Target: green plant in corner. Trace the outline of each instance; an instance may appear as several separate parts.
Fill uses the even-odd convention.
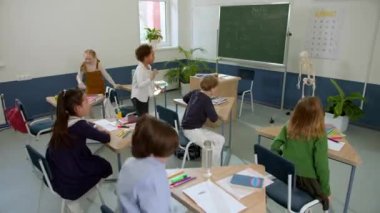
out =
[[[199,51],[203,52],[206,51],[202,48],[195,48],[187,50],[181,47],[177,48],[182,55],[183,53],[184,59],[176,59],[173,61],[166,63],[166,67],[170,64],[174,64],[174,68],[170,68],[168,72],[167,72],[165,76],[167,77],[169,82],[173,82],[179,80],[179,82],[186,84],[190,83],[190,77],[200,72],[206,73],[210,73],[213,72],[208,66],[206,62],[199,59],[193,57],[194,52]]]
[[[153,28],[145,28],[146,32],[146,34],[145,39],[149,41],[150,42],[154,40],[162,40],[163,38],[161,34],[161,31],[159,29]]]
[[[346,95],[343,90],[335,80],[331,79],[330,80],[332,84],[333,84],[336,89],[338,93],[338,95],[334,96],[329,96],[327,99],[328,104],[327,107],[327,112],[334,114],[334,118],[338,117],[339,116],[345,116],[345,115],[349,117],[349,119],[353,121],[359,119],[363,114],[363,112],[361,108],[354,103],[355,100],[359,101],[363,101],[366,99],[358,92],[354,92],[347,96]]]

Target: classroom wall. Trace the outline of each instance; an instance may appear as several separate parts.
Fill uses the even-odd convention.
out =
[[[126,66],[136,64],[134,50],[139,44],[138,0],[115,0],[111,1],[95,0],[72,0],[60,1],[38,0],[1,0],[0,8],[0,82],[18,80],[21,75],[27,75],[33,78],[57,75],[76,72],[82,61],[82,52],[89,47],[96,50],[105,67],[109,68]],[[173,26],[179,33],[178,43],[186,47],[189,46],[191,37],[188,28],[182,26],[189,26],[189,1],[175,1],[180,15],[178,19],[178,26]],[[172,48],[158,51],[157,61],[166,61],[178,57],[178,51]]]
[[[291,9],[289,29],[293,34],[289,41],[288,72],[298,72],[298,58],[300,52],[304,50],[308,33],[312,12],[314,8],[335,8],[342,9],[344,13],[344,20],[339,47],[340,47],[340,53],[337,60],[313,59],[314,66],[316,71],[319,76],[336,78],[340,79],[356,81],[364,81],[369,62],[368,56],[373,44],[373,39],[375,28],[380,10],[380,1],[369,0],[355,1],[325,1],[304,0],[300,1],[291,1]],[[261,1],[249,0],[227,1],[229,0],[193,0],[192,8],[193,14],[193,38],[192,45],[205,47],[207,51],[205,54],[200,54],[197,56],[216,61],[216,57],[217,33],[219,17],[218,12],[220,5],[242,5],[262,3],[279,2],[278,0]],[[267,67],[269,71],[276,68]],[[380,73],[378,80],[380,84]]]
[[[27,107],[29,117],[36,117],[45,115],[52,110],[46,102],[44,97],[53,95],[65,88],[76,87],[75,75],[83,59],[82,55],[83,49],[92,48],[96,50],[101,61],[116,83],[131,83],[131,71],[137,64],[134,54],[135,48],[140,44],[139,37],[138,0],[115,0],[111,1],[95,0],[84,0],[78,1],[74,0],[60,1],[36,0],[31,1],[25,0],[0,0],[0,92],[5,94],[6,103],[8,107],[12,106],[15,98],[19,98]],[[178,45],[190,47],[191,35],[190,2],[173,0],[172,7],[178,8],[178,26],[172,26],[174,31],[178,32]],[[175,47],[156,50],[156,63],[152,66],[157,69],[165,69],[165,62],[180,57]],[[29,75],[32,79],[19,81],[20,75]],[[128,96],[127,92],[121,92],[122,97]]]
[[[366,95],[367,100],[364,106],[365,116],[354,124],[380,129],[380,115],[377,110],[380,103],[380,56],[380,31],[374,43],[374,37],[380,14],[380,1],[369,0],[357,1],[325,1],[303,0],[301,1],[292,1],[290,24],[289,28],[293,35],[289,41],[288,74],[287,76],[284,105],[288,109],[292,109],[301,96],[301,92],[296,88],[298,69],[298,53],[305,48],[305,44],[312,8],[330,7],[343,9],[345,18],[342,28],[340,43],[340,54],[337,60],[313,59],[313,63],[318,76],[316,94],[325,104],[327,96],[337,94],[328,78],[336,78],[346,93],[363,91],[367,72],[369,68],[371,47],[375,46],[375,52],[369,78]],[[241,0],[237,1],[219,0],[192,0],[193,26],[193,34],[192,47],[204,47],[208,52],[196,56],[210,61],[211,66],[215,66],[218,22],[218,12],[220,5],[244,5],[248,4],[278,2],[274,0],[264,1]],[[236,74],[242,69],[248,69],[256,72],[254,90],[254,98],[256,102],[280,108],[283,70],[268,66],[256,67],[249,63],[239,63],[222,61],[218,68],[221,73]]]

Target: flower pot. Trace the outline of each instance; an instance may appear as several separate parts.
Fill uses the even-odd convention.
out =
[[[152,40],[150,43],[150,44],[153,48],[155,50],[160,42],[162,40],[159,39],[157,40]]]
[[[186,94],[190,92],[190,83],[188,83],[186,84],[181,82],[180,84],[181,86],[181,93],[182,97],[186,95]]]
[[[326,124],[330,124],[334,126],[342,132],[345,132],[347,130],[349,122],[349,120],[348,116],[339,116],[335,118],[334,119],[334,114],[329,113],[325,113],[325,122]]]

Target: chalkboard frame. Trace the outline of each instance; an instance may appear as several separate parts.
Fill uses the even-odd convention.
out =
[[[217,32],[217,42],[216,47],[217,59],[217,63],[220,61],[228,61],[247,64],[252,64],[257,66],[255,67],[269,67],[267,66],[274,67],[285,68],[286,73],[288,57],[289,43],[289,38],[291,35],[289,28],[290,17],[291,9],[291,3],[289,2],[274,2],[272,3],[259,3],[255,4],[239,5],[223,5],[219,6],[219,18]],[[219,37],[220,27],[221,11],[222,7],[246,6],[248,6],[271,5],[288,5],[288,10],[287,23],[285,39],[285,46],[284,50],[283,63],[277,63],[264,61],[250,60],[245,59],[233,58],[221,56],[219,54],[219,41],[220,41]]]

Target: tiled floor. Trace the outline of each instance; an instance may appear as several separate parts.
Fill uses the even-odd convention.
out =
[[[0,131],[0,213],[10,213],[37,212],[39,202],[40,207],[38,212],[51,213],[60,211],[60,199],[52,195],[46,187],[41,187],[41,182],[32,171],[29,160],[27,161],[24,146],[27,137],[11,130]],[[378,163],[380,159],[380,142],[376,139],[380,138],[380,132],[351,125],[347,133],[348,138],[363,160],[363,164],[357,169],[350,204],[350,213],[373,213],[380,212],[380,186],[377,182],[380,178],[380,167]],[[288,118],[284,111],[256,104],[254,113],[249,111],[249,105],[245,107],[242,118],[233,123],[232,134],[232,156],[230,164],[237,164],[248,163],[252,161],[253,145],[256,141],[257,135],[253,128],[260,126],[267,126],[271,117],[275,119],[276,124],[283,124]],[[333,199],[331,212],[342,213],[347,187],[350,167],[330,160],[331,184]],[[101,187],[101,191],[108,205],[114,209],[117,205],[117,199],[114,193],[115,187],[113,183],[104,183]],[[98,154],[112,162],[114,171],[116,171],[116,155],[107,148],[102,148]],[[82,202],[87,212],[100,212],[99,208],[100,202],[96,197],[92,203],[86,200]],[[33,141],[32,145],[38,149],[41,153],[45,152],[46,145],[49,139],[49,135],[41,137],[40,141]],[[268,212],[285,212],[285,210],[268,199]],[[171,99],[180,95],[178,91],[168,92],[168,107],[174,109]],[[173,156],[166,167],[171,168],[179,167],[180,161]],[[185,208],[173,200],[173,212],[186,212]],[[200,166],[200,160],[187,163],[187,167],[193,167]],[[123,159],[130,156],[129,150],[125,150],[122,154]],[[320,206],[313,207],[313,212],[322,212]],[[270,141],[264,140],[263,144],[269,147]],[[163,105],[163,96],[156,102]],[[93,150],[97,149],[100,145],[92,145]],[[183,111],[180,107],[179,115],[182,116]],[[150,110],[153,112],[153,105]]]

